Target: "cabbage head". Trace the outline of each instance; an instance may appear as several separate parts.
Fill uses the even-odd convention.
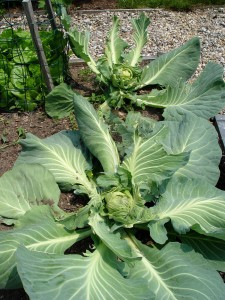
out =
[[[130,216],[135,205],[135,202],[132,196],[128,191],[123,192],[119,192],[115,191],[117,192],[112,192],[107,194],[105,197],[106,203],[106,207],[108,211],[108,216],[118,222],[125,223]]]
[[[114,65],[112,73],[112,85],[117,88],[121,89],[130,90],[134,90],[134,88],[138,85],[140,74],[140,69],[139,69],[135,67],[127,66],[123,64],[118,64],[120,65]]]

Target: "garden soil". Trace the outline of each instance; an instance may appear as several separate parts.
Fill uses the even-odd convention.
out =
[[[116,1],[116,0],[79,0],[75,0],[73,6],[72,4],[71,9],[89,10],[96,10],[110,9],[114,9],[118,8]]]
[[[13,167],[21,148],[18,142],[20,138],[23,138],[25,133],[32,133],[41,138],[44,138],[62,130],[70,130],[76,128],[76,123],[74,118],[72,117],[59,120],[54,120],[47,116],[43,108],[32,112],[6,112],[0,111],[0,176]],[[90,95],[96,91],[96,85],[94,76],[87,74],[86,70],[84,66],[71,66],[69,74],[69,80],[73,88],[85,96]],[[116,4],[116,0],[111,1],[103,0],[81,1],[75,1],[70,10],[85,9],[112,9],[117,8]],[[77,210],[85,204],[83,198],[76,197],[71,193],[66,194],[62,194],[59,205],[63,209],[68,212]],[[25,300],[29,299],[23,289],[9,291],[0,290],[0,300]],[[82,252],[87,243],[80,242],[78,247],[69,249],[67,253],[78,253]],[[155,110],[151,111],[144,111],[144,115],[149,116],[156,119],[160,118],[160,114]],[[221,166],[223,177],[225,177],[225,163],[223,162]],[[11,228],[0,224],[0,230],[7,230]],[[219,187],[223,187],[222,180]]]

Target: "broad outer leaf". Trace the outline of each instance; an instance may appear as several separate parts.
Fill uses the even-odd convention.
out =
[[[170,219],[176,232],[183,234],[189,231],[193,225],[198,224],[203,232],[208,233],[218,230],[225,229],[225,192],[218,189],[212,186],[206,181],[194,179],[190,180],[186,178],[173,178],[168,185],[165,192],[159,200],[155,207],[152,208],[152,213],[156,215],[156,221],[149,224],[151,234],[157,243],[157,235],[160,235],[160,228],[158,225],[158,220]]]
[[[126,279],[117,271],[124,264],[116,259],[118,258],[103,244],[99,244],[93,253],[86,253],[86,256],[74,255],[47,255],[43,253],[33,252],[21,247],[17,252],[17,267],[25,289],[31,300],[56,299],[66,299],[75,300],[79,299],[86,300],[128,300],[137,300],[154,299],[145,287],[143,280],[140,278],[132,280]]]
[[[134,184],[138,184],[155,181],[159,182],[173,175],[175,171],[187,163],[189,157],[189,153],[183,153],[176,155],[170,155],[165,151],[163,146],[156,140],[165,137],[165,129],[163,126],[157,133],[150,138],[145,140],[140,137],[135,137],[133,151],[131,155],[124,160],[122,167],[130,172],[132,176]]]
[[[147,18],[143,12],[138,19],[132,19],[132,23],[134,31],[134,35],[133,36],[135,44],[135,48],[130,52],[126,55],[124,59],[127,64],[134,67],[138,62],[140,58],[141,54],[143,48],[147,42],[147,29],[150,23],[150,21],[148,17]]]
[[[71,190],[75,184],[79,184],[85,188],[87,193],[92,192],[92,187],[84,171],[92,168],[84,155],[85,149],[82,148],[79,133],[75,131],[63,131],[42,140],[31,134],[27,134],[26,138],[19,143],[22,145],[22,151],[16,162],[16,164],[26,162],[30,164],[37,163],[42,165],[50,171],[54,175],[55,179],[62,189],[67,190]]]
[[[223,231],[223,233],[224,239],[217,238],[217,233],[215,232],[211,234],[210,235],[210,236],[197,233],[193,231],[191,231],[191,232],[185,235],[180,235],[179,238],[181,241],[187,244],[193,248],[196,252],[201,253],[204,257],[206,259],[210,262],[215,269],[220,271],[225,272],[225,231]]]
[[[103,168],[105,172],[113,173],[117,171],[117,168],[119,164],[119,157],[117,149],[115,144],[112,138],[106,125],[103,121],[97,114],[93,107],[85,98],[81,96],[75,95],[74,106],[75,110],[75,114],[79,129],[83,140],[85,144],[92,154],[100,161]]]
[[[175,173],[175,175],[190,178],[198,178],[206,180],[212,185],[216,185],[220,175],[219,165],[222,154],[221,149],[218,143],[218,135],[215,129],[209,121],[198,117],[191,113],[186,112],[181,114],[167,115],[167,120],[171,120],[169,122],[165,122],[168,126],[170,133],[162,142],[165,148],[169,154],[178,154],[184,152],[190,152],[190,157],[188,163],[184,166],[178,169]]]
[[[19,245],[23,245],[31,250],[54,254],[61,254],[77,241],[84,238],[90,234],[90,231],[81,231],[81,233],[65,229],[63,225],[55,223],[50,214],[48,220],[45,214],[45,219],[42,219],[42,214],[39,214],[39,222],[32,223],[28,223],[27,226],[17,229],[4,231],[0,232],[0,271],[1,269],[0,278],[0,288],[17,288],[22,285],[18,276],[16,268],[15,253]],[[32,209],[29,213],[32,219]],[[44,213],[41,209],[40,212]],[[32,264],[35,262],[29,262]]]
[[[65,219],[68,215],[70,213],[67,213],[62,210],[58,207],[57,211],[52,210],[52,206],[48,205],[49,204],[48,202],[44,204],[46,205],[36,206],[32,207],[32,209],[28,211],[18,220],[16,222],[14,225],[13,229],[19,229],[24,227],[28,227],[31,223],[32,226],[35,223],[39,223],[41,218],[42,222],[51,220],[56,221]]]
[[[181,80],[176,83],[176,86],[169,87],[164,93],[159,94],[152,97],[151,94],[144,96],[137,97],[137,101],[141,106],[141,104],[146,105],[157,107],[161,107],[165,108],[164,117],[167,117],[167,114],[176,112],[183,113],[187,111],[193,113],[199,117],[203,118],[208,119],[218,113],[224,107],[225,99],[225,84],[223,78],[223,67],[210,61],[200,75],[193,84],[187,84]]]
[[[73,105],[74,93],[70,87],[66,84],[65,83],[61,83],[61,84],[57,86],[46,96],[45,101],[45,110],[50,117],[55,118],[61,118],[69,116],[73,111],[74,107]]]
[[[183,45],[167,53],[162,55],[158,58],[145,67],[144,67],[140,81],[141,83],[137,89],[149,85],[159,84],[160,85],[166,86],[168,85],[174,87],[177,85],[177,81],[181,79],[185,81],[190,78],[195,71],[198,65],[200,57],[200,45],[199,38],[194,37]]]
[[[134,253],[132,249],[125,239],[123,239],[120,233],[121,232],[114,233],[116,232],[109,231],[111,230],[104,219],[99,215],[98,214],[94,214],[90,219],[89,224],[92,228],[95,234],[99,236],[103,243],[120,258],[125,261],[130,261],[138,258],[138,254]]]
[[[107,61],[111,68],[112,68],[114,64],[117,64],[121,62],[121,58],[123,50],[128,46],[126,42],[122,40],[119,36],[119,20],[117,16],[114,16],[113,19],[113,24],[108,36],[106,46],[105,53],[107,57]]]
[[[179,300],[183,299],[214,300],[224,300],[225,288],[224,283],[219,275],[201,255],[196,253],[186,246],[175,243],[168,243],[163,249],[159,250],[155,248],[151,248],[144,245],[139,242],[135,242],[138,248],[138,251],[142,253],[142,260],[135,262],[135,265],[133,269],[131,267],[131,276],[127,278],[142,278],[150,290],[155,293],[155,300]]]
[[[146,138],[150,137],[153,133],[153,130],[156,124],[157,124],[156,120],[152,119],[151,118],[142,116],[140,113],[129,111],[124,122],[120,119],[118,121],[115,117],[115,121],[112,122],[111,127],[114,132],[122,137],[122,143],[119,145],[123,147],[125,152],[129,151],[129,147],[132,145],[135,132],[136,131],[138,131],[139,136]]]
[[[88,44],[89,44],[90,34],[88,31],[82,32],[77,31],[77,29],[73,29],[68,32],[67,33],[69,41],[70,46],[74,54],[78,57],[83,59],[89,66],[92,70],[94,72],[97,74],[99,74],[95,61],[89,53]]]
[[[22,216],[29,210],[34,206],[49,203],[53,206],[57,206],[59,199],[60,195],[60,191],[58,187],[52,174],[46,169],[43,166],[35,164],[31,165],[27,164],[22,164],[15,167],[11,170],[5,173],[0,179],[0,216],[9,219],[14,219],[9,222],[13,223]]]
[[[60,7],[61,13],[61,21],[65,30],[68,31],[69,31],[71,24],[72,20],[70,15],[68,15],[65,7],[63,6]]]

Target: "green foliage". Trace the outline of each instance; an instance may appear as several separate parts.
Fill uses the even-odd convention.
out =
[[[22,110],[34,110],[42,100],[46,89],[41,73],[40,67],[35,49],[30,33],[21,29],[15,30],[9,29],[5,29],[0,35],[0,106],[2,108],[12,109],[16,108]],[[63,33],[59,31],[54,32],[40,31],[40,36],[46,57],[50,67],[50,72],[55,84],[60,83],[63,79],[62,75],[66,64],[66,58],[64,53],[64,49],[66,42],[63,37]]]
[[[9,128],[7,125],[7,129],[3,130],[2,134],[0,136],[0,140],[1,144],[0,147],[0,151],[8,147],[14,146],[19,143],[20,139],[25,138],[25,129],[22,127],[18,127],[16,131],[17,131],[17,138],[13,141],[9,143],[8,138]],[[4,118],[2,121],[0,118],[0,122],[4,122]]]
[[[224,4],[224,0],[117,0],[118,6],[118,7],[123,8],[145,8],[143,7],[155,8],[160,7],[169,9],[180,10],[189,10],[195,7],[195,6],[214,5],[222,5]]]
[[[55,9],[62,7],[60,6],[70,5],[72,2],[72,0],[53,0],[51,1],[54,8],[57,8]],[[38,7],[40,8],[44,8],[45,6],[45,0],[38,0]]]
[[[6,11],[3,4],[1,2],[0,7],[0,15],[4,15],[6,12]]]
[[[128,113],[126,120],[119,120],[110,115],[111,127],[118,138],[118,143],[112,139],[109,128],[102,117],[84,97],[74,94],[73,98],[75,115],[79,130],[61,132],[42,140],[30,133],[21,141],[22,151],[13,169],[5,173],[0,179],[0,222],[14,227],[10,230],[0,232],[0,289],[24,287],[31,300],[60,298],[73,299],[174,299],[208,299],[223,300],[225,291],[224,283],[217,270],[224,271],[225,192],[213,187],[219,177],[218,165],[221,157],[216,131],[207,120],[186,110],[167,110],[164,121],[156,122],[135,112]],[[72,191],[76,194],[85,196],[86,204],[76,212],[65,213],[58,206],[60,194],[59,187],[64,191]],[[64,251],[86,237],[91,237],[93,244],[91,249],[79,254],[64,255]],[[143,243],[146,237],[149,243]],[[213,251],[209,251],[209,244]]]
[[[84,80],[88,80],[90,76],[94,74],[88,67],[86,67],[82,69],[79,71],[79,77],[83,78],[81,79]]]

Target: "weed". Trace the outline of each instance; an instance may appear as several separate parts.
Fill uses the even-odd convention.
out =
[[[82,80],[88,80],[90,76],[92,76],[94,74],[90,68],[86,67],[84,68],[79,71],[79,75]]]
[[[69,116],[69,120],[71,125],[71,127],[73,130],[77,130],[78,129],[78,125],[77,125],[75,117],[73,113],[72,112]]]
[[[8,134],[6,130],[4,130],[0,137],[0,140],[2,144],[6,144],[8,141],[8,137],[7,136]]]
[[[0,147],[0,151],[8,147],[17,145],[20,141],[20,140],[25,138],[25,134],[26,132],[24,128],[20,127],[18,127],[17,130],[17,138],[10,143],[9,144],[8,134],[7,130],[4,130],[0,137],[0,140],[2,144]]]

